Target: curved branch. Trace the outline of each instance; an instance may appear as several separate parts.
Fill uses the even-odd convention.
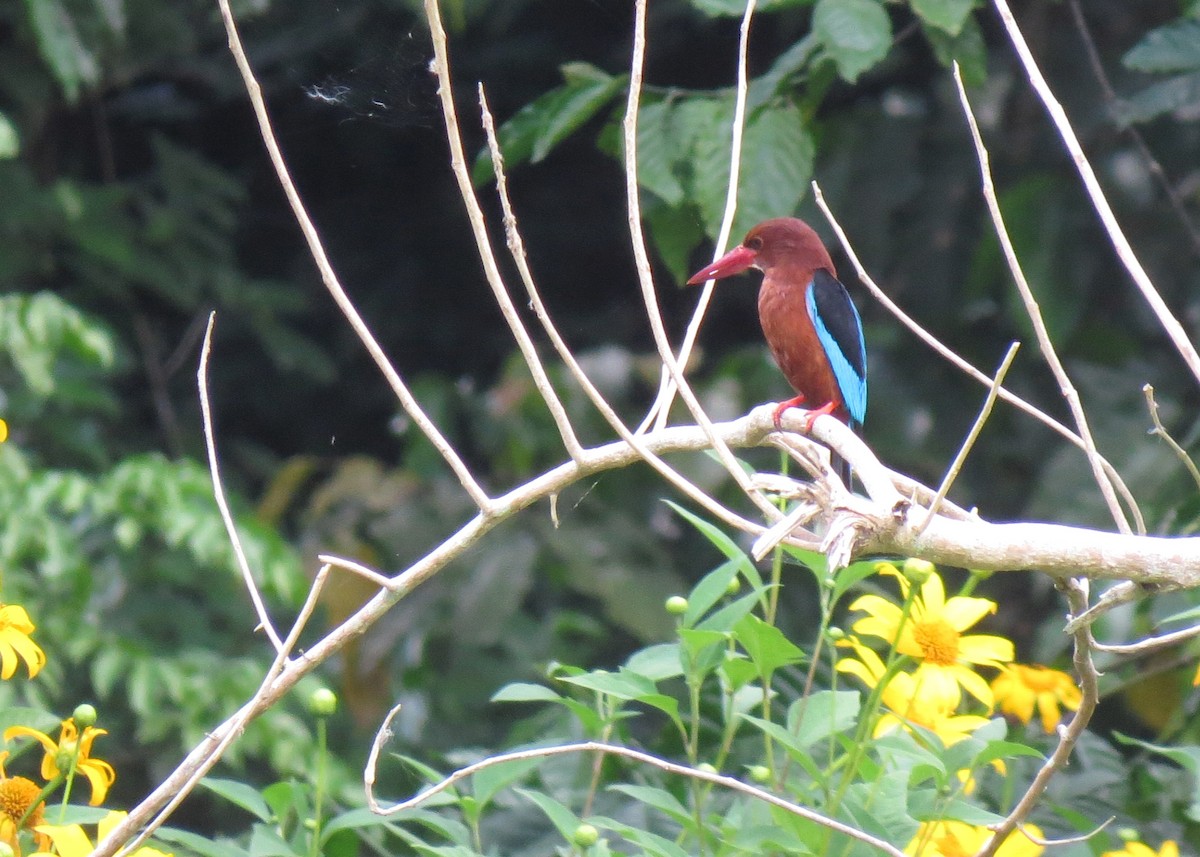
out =
[[[1006,0],[993,0],[997,10],[1031,85],[1042,101],[1074,163],[1090,198],[1120,259],[1196,380],[1200,383],[1200,357],[1182,325],[1174,316],[1154,286],[1121,228],[1062,106],[1055,97],[1039,68],[1018,26]]]

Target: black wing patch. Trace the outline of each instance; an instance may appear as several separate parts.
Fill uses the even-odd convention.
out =
[[[838,384],[844,402],[852,420],[861,426],[865,418],[867,393],[865,345],[859,315],[844,286],[828,270],[820,269],[814,273],[807,297],[807,307]]]

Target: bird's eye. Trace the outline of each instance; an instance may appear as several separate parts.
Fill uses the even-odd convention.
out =
[[[745,246],[749,249],[757,252],[762,249],[763,243],[762,238],[758,236],[754,236],[745,242]]]

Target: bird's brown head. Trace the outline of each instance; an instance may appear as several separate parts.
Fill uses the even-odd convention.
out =
[[[710,279],[719,279],[739,273],[752,267],[768,273],[774,268],[788,268],[811,275],[813,271],[824,268],[836,274],[831,258],[814,230],[798,218],[775,218],[758,224],[749,231],[741,244],[713,263],[699,271],[688,280],[687,284],[697,284]]]

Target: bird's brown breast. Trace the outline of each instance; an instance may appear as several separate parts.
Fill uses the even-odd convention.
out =
[[[842,398],[834,375],[807,310],[805,302],[807,286],[811,279],[811,272],[801,278],[794,275],[780,278],[774,277],[769,273],[764,279],[759,295],[759,309],[760,321],[767,343],[782,372],[794,389],[805,397],[807,405],[816,408],[832,401],[842,406]]]

